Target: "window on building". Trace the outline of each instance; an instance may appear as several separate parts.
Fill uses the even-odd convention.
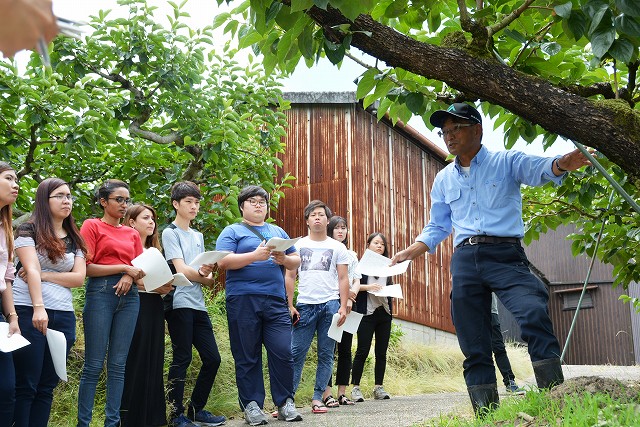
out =
[[[576,310],[579,302],[582,291],[582,287],[578,288],[572,288],[555,291],[555,293],[560,294],[562,301],[562,310]],[[581,309],[594,308],[594,293],[599,286],[588,286],[582,300]]]

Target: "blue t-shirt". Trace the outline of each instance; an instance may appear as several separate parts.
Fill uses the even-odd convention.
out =
[[[178,227],[174,228],[167,227],[163,230],[162,237],[162,244],[164,251],[166,260],[183,259],[187,265],[194,260],[196,256],[205,251],[203,235],[199,232],[192,229],[185,231]],[[200,283],[192,282],[194,286],[180,286],[176,287],[173,299],[173,309],[188,308],[206,312],[205,302]]]
[[[257,261],[239,269],[226,271],[226,296],[233,296],[255,294],[275,296],[285,298],[286,296],[283,271],[283,267],[269,259],[264,261]],[[252,252],[260,245],[261,241],[253,232],[239,222],[226,227],[219,236],[216,243],[216,251],[230,251],[236,254],[242,254]],[[281,227],[266,223],[261,226],[252,226],[268,241],[271,237],[290,238]],[[293,246],[284,252],[290,254],[296,252]]]

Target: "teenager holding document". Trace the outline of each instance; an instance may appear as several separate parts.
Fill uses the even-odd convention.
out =
[[[272,237],[290,239],[285,231],[276,225],[265,222],[269,209],[269,194],[260,186],[247,186],[238,195],[238,205],[242,215],[242,222],[227,226],[218,237],[216,249],[233,252],[218,262],[219,267],[226,270],[226,302],[230,344],[235,363],[237,385],[240,405],[245,414],[245,422],[250,425],[267,424],[267,418],[263,411],[265,395],[262,367],[262,345],[267,349],[271,391],[274,404],[278,407],[277,415],[280,420],[299,421],[303,418],[295,408],[293,384],[293,358],[291,348],[291,319],[285,291],[284,276],[285,269],[295,271],[300,264],[300,258],[293,246],[282,252],[276,252],[265,243]]]

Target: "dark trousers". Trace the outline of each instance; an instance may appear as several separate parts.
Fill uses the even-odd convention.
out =
[[[352,347],[353,335],[347,332],[343,332],[341,341],[336,344],[337,357],[336,380],[336,385],[348,385],[352,366]],[[328,386],[332,388],[332,380],[330,377]]]
[[[498,314],[496,313],[491,313],[491,344],[495,362],[503,378],[503,382],[505,386],[509,386],[511,380],[515,380],[515,376],[512,371],[512,370],[505,346]]]
[[[293,358],[291,348],[291,319],[287,303],[284,298],[266,295],[243,295],[239,296],[228,296],[226,301],[230,346],[235,362],[236,381],[240,405],[242,410],[252,401],[256,402],[260,408],[264,408],[265,390],[262,366],[262,345],[266,348],[268,363],[271,395],[275,406],[283,406],[287,398],[293,398]]]
[[[205,406],[213,385],[221,360],[208,312],[186,308],[178,308],[167,312],[166,316],[173,349],[173,359],[168,374],[168,383],[169,387],[168,400],[173,409],[171,419],[184,412],[185,408],[183,402],[186,373],[192,359],[192,346],[196,348],[202,362],[202,366],[199,373],[192,393],[190,405],[194,408],[195,412],[202,410]]]
[[[529,270],[529,264],[521,244],[502,243],[469,245],[456,249],[452,257],[451,265],[452,279],[452,314],[459,344],[465,357],[463,366],[465,379],[467,386],[490,384],[496,384],[495,368],[493,364],[491,342],[491,291],[495,292],[502,303],[515,317],[522,331],[522,338],[527,344],[532,362],[561,356],[559,344],[554,334],[547,307],[548,293],[543,284]]]
[[[15,307],[19,317],[19,323],[22,334],[31,344],[13,352],[16,380],[16,397],[14,415],[14,422],[16,427],[47,427],[53,399],[53,391],[59,382],[59,378],[54,367],[46,336],[33,326],[33,307],[16,305]],[[48,328],[64,333],[67,343],[66,352],[67,356],[75,341],[75,329],[76,321],[74,311],[46,310],[49,319]]]
[[[380,306],[370,315],[365,315],[362,320],[358,329],[357,338],[357,348],[353,363],[352,372],[352,384],[359,385],[363,373],[364,365],[370,349],[374,334],[375,332],[375,365],[374,369],[376,385],[382,385],[386,368],[386,357],[390,336],[392,320],[392,316],[385,311],[384,307]]]
[[[12,354],[8,353],[0,352],[0,427],[8,427],[12,425],[14,411],[15,397],[15,373]],[[0,312],[0,322],[4,322],[4,316]]]

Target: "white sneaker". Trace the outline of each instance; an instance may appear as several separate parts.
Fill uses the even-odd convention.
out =
[[[352,399],[353,401],[358,402],[364,402],[364,397],[359,387],[360,386],[354,386],[351,393]]]
[[[245,408],[244,413],[245,422],[249,425],[252,426],[264,425],[268,423],[266,415],[258,405],[255,401],[251,401]]]
[[[286,403],[278,408],[278,420],[283,420],[289,422],[298,421],[302,421],[302,416],[297,410],[293,401],[291,398],[287,398]]]
[[[382,385],[375,387],[373,393],[375,399],[378,400],[383,400],[390,399],[390,395],[385,391]]]

